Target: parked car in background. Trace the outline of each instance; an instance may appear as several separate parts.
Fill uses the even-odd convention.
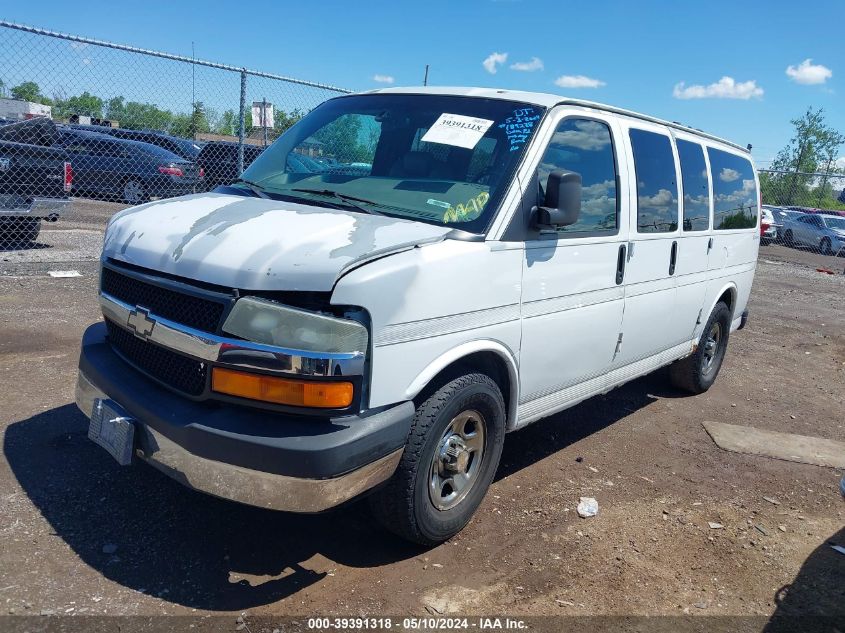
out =
[[[74,129],[105,134],[122,139],[144,142],[161,147],[187,160],[195,162],[203,144],[200,142],[173,136],[160,131],[150,130],[138,130],[92,125],[85,125],[77,124],[67,126]]]
[[[74,168],[77,189],[88,194],[115,196],[130,204],[138,204],[152,197],[171,197],[194,192],[203,182],[198,165],[158,146],[142,142],[119,139],[106,134],[62,127],[59,134],[61,145],[67,150]]]
[[[774,224],[777,233],[776,238],[777,243],[783,242],[784,238],[783,236],[784,226],[788,220],[802,216],[802,212],[794,211],[781,207],[768,206],[772,211],[774,219]]]
[[[784,226],[784,242],[789,245],[806,246],[818,251],[823,255],[838,254],[845,245],[845,217],[829,214],[815,213],[802,215],[793,220],[789,220]]]
[[[58,133],[53,122],[46,117],[8,124],[0,127],[0,248],[27,246],[37,239],[43,221],[55,222],[69,211],[71,204],[70,195],[74,173],[65,150],[54,146],[58,139]]]
[[[204,145],[197,156],[196,161],[200,168],[204,170],[204,177],[205,187],[210,190],[220,185],[226,185],[235,182],[240,176],[238,168],[238,143],[226,141],[210,141]],[[245,170],[263,151],[264,147],[247,144],[243,145],[243,166]]]
[[[766,207],[762,207],[761,210],[760,230],[761,240],[761,245],[767,245],[771,243],[776,239],[777,233],[774,216],[770,208]]]

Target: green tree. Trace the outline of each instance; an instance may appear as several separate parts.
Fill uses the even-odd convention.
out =
[[[301,109],[297,108],[288,113],[282,110],[276,111],[274,119],[274,137],[278,137],[301,119],[305,114]]]
[[[198,101],[193,103],[192,109],[192,113],[190,117],[190,127],[188,136],[191,138],[195,138],[197,133],[206,133],[210,131],[210,126],[204,104]]]
[[[371,162],[378,137],[378,130],[372,127],[364,128],[364,117],[355,114],[341,116],[315,133],[312,137],[324,144],[324,153],[342,162]]]
[[[80,95],[64,98],[58,96],[54,96],[53,117],[57,119],[66,119],[74,114],[102,118],[104,109],[104,100],[86,91]]]
[[[52,105],[52,101],[47,97],[41,94],[39,85],[32,81],[28,81],[22,83],[17,86],[11,88],[10,92],[13,98],[46,105]]]
[[[811,107],[800,117],[791,121],[794,127],[794,134],[787,146],[778,153],[771,166],[772,170],[787,173],[775,174],[765,174],[761,180],[764,202],[787,205],[800,204],[812,204],[814,200],[821,201],[824,197],[823,192],[817,192],[818,177],[811,175],[822,169],[830,169],[834,162],[839,148],[845,141],[845,136],[828,125],[822,108],[815,109]],[[824,190],[826,182],[822,182],[820,189]]]
[[[227,109],[221,114],[212,127],[213,133],[224,135],[236,135],[238,126],[238,117],[233,109]]]
[[[153,104],[130,101],[125,103],[123,97],[116,97],[109,100],[106,108],[107,118],[118,121],[120,126],[129,129],[151,129],[165,131],[169,131],[173,125],[174,117],[173,113],[159,108]],[[188,115],[181,115],[187,119]]]

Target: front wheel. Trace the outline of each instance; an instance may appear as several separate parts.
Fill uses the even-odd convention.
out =
[[[504,441],[506,412],[503,397],[496,383],[488,376],[478,373],[469,373],[450,380],[426,399],[417,409],[402,458],[396,471],[388,483],[370,497],[371,507],[375,516],[385,528],[408,540],[425,545],[435,545],[449,539],[465,527],[483,499],[497,469]]]
[[[714,308],[707,322],[695,351],[692,355],[677,361],[670,366],[670,380],[674,386],[694,394],[699,394],[708,390],[714,382],[719,372],[726,352],[730,330],[732,312],[725,303],[719,301]]]
[[[794,241],[793,234],[791,230],[787,230],[784,234],[783,240],[785,245],[790,246],[794,246]]]
[[[820,242],[819,250],[822,255],[832,255],[831,241],[828,237],[824,237]]]

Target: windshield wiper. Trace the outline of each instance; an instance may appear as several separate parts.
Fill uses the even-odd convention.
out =
[[[241,183],[247,186],[247,188],[253,192],[257,197],[265,199],[271,199],[267,194],[258,184],[248,180],[242,179],[238,179],[235,183]]]
[[[336,191],[328,189],[318,190],[320,189],[296,188],[292,188],[290,191],[306,193],[328,197],[332,197],[340,200],[366,213],[376,215],[382,215],[384,214],[372,208],[361,206],[364,204],[378,206],[387,206],[382,203],[340,193]]]

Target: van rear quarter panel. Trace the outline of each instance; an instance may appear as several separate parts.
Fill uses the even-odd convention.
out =
[[[740,157],[750,162],[754,175],[757,199],[757,220],[753,228],[743,229],[718,230],[712,225],[710,234],[713,240],[713,245],[708,258],[708,272],[707,299],[701,321],[696,330],[696,337],[700,334],[712,308],[721,295],[730,287],[734,293],[735,299],[732,307],[733,327],[738,326],[740,317],[746,308],[750,294],[757,262],[760,240],[759,178],[755,167],[748,154],[727,146],[708,141],[704,143],[706,149],[711,147]],[[715,186],[711,200],[711,226],[713,223],[713,207],[716,194]],[[711,182],[718,177],[712,170],[708,155],[708,165],[711,169]]]
[[[439,243],[419,247],[371,262],[346,274],[337,282],[332,297],[332,303],[362,306],[369,312],[371,319],[369,402],[371,408],[387,405],[414,397],[420,386],[417,379],[460,345],[475,342],[474,349],[506,349],[512,359],[519,358],[521,274],[523,248],[495,249],[488,243],[447,240]]]

